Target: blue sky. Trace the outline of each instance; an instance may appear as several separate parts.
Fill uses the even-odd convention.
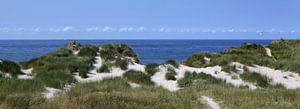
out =
[[[0,39],[276,39],[280,38],[293,39],[300,39],[300,0],[0,0]]]

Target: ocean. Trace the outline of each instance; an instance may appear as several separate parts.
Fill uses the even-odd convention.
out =
[[[183,60],[194,53],[203,52],[219,52],[223,51],[227,48],[232,47],[239,47],[243,43],[247,42],[248,43],[255,43],[265,45],[269,44],[273,40],[76,40],[82,44],[95,44],[100,45],[106,43],[127,43],[132,47],[139,57],[142,64],[155,63],[162,63],[168,59],[173,59],[179,62]],[[0,59],[5,59],[19,62],[29,60],[36,57],[46,54],[51,51],[53,51],[59,48],[64,46],[69,40],[0,40]]]

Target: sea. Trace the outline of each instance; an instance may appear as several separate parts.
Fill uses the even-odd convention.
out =
[[[243,43],[254,43],[258,44],[265,45],[269,44],[272,40],[77,40],[78,43],[85,44],[94,44],[99,45],[107,43],[126,43],[130,45],[138,56],[142,64],[157,63],[162,63],[166,60],[173,59],[179,62],[185,59],[195,53],[204,52],[221,52],[230,47],[239,47]],[[64,47],[68,40],[0,40],[0,59],[12,60],[13,61],[20,62],[29,60],[35,57],[41,56],[46,54],[49,52],[54,51],[59,48]]]

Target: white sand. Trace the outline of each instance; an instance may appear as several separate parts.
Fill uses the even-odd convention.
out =
[[[172,91],[176,91],[180,89],[182,89],[178,86],[177,81],[170,80],[166,80],[165,76],[167,72],[167,67],[169,66],[160,65],[159,68],[160,69],[159,72],[155,73],[151,78],[151,81],[155,83],[158,86],[160,86],[168,90],[174,92]]]
[[[95,58],[96,59],[94,64],[93,65],[94,68],[90,70],[88,74],[87,73],[88,77],[89,78],[83,78],[79,76],[79,73],[75,73],[75,74],[74,78],[79,82],[89,82],[100,81],[106,78],[122,77],[123,75],[127,70],[123,70],[119,68],[111,68],[113,69],[109,72],[101,73],[97,72],[97,68],[98,70],[101,66],[103,62],[102,63],[102,59],[99,55],[101,55],[98,53],[98,57],[97,55]],[[128,66],[128,70],[135,70],[144,72],[145,71],[145,67],[146,66],[135,63],[132,63],[134,64],[129,64]]]
[[[151,78],[151,79],[155,84],[164,88],[170,91],[176,91],[180,89],[181,89],[178,85],[177,80],[181,79],[182,78],[184,78],[184,75],[186,71],[200,73],[204,73],[212,76],[218,79],[224,80],[225,82],[233,85],[237,87],[246,86],[247,86],[251,89],[255,89],[258,87],[252,83],[246,82],[239,78],[234,78],[232,77],[236,75],[235,74],[231,74],[224,72],[220,66],[209,67],[203,68],[196,68],[190,67],[183,65],[179,65],[179,68],[174,70],[177,72],[176,79],[177,79],[176,81],[170,80],[166,80],[165,75],[167,71],[167,67],[171,67],[167,65],[162,65],[160,66],[159,67],[160,71],[154,74]]]
[[[272,57],[271,49],[267,48],[265,48],[267,56]]]
[[[47,89],[42,93],[43,95],[46,99],[50,99],[50,98],[54,97],[55,94],[62,91],[62,90],[54,88],[48,87],[44,88]]]
[[[207,104],[207,106],[211,109],[220,109],[220,108],[219,104],[212,99],[212,98],[205,96],[201,96],[201,101],[206,104]]]
[[[79,54],[80,50],[73,50],[72,52],[74,56],[75,54],[75,56]]]
[[[141,85],[136,83],[131,82],[127,83],[133,88],[137,88],[141,87]]]
[[[18,74],[18,79],[24,79],[22,80],[33,79],[34,77],[32,75],[33,68],[28,68],[30,69],[21,69],[21,71],[25,74],[19,75]]]
[[[211,59],[207,57],[204,57],[205,63],[208,64],[209,64]]]
[[[250,72],[254,72],[265,76],[270,79],[273,85],[280,84],[284,86],[285,88],[290,89],[299,89],[300,87],[300,79],[299,74],[293,72],[277,70],[270,68],[262,66],[256,65],[254,65],[254,67],[247,66],[249,67],[247,67]]]

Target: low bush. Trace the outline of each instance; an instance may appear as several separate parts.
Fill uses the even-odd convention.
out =
[[[43,70],[42,71],[38,71],[37,75],[35,76],[36,80],[40,81],[46,84],[46,86],[56,88],[63,88],[65,84],[69,84],[69,83],[73,82],[73,78],[72,73],[68,70],[51,70],[49,71],[41,69],[37,69],[39,70]]]
[[[167,72],[165,76],[166,79],[169,80],[176,80],[175,75],[177,74],[173,68],[169,68],[168,67]]]
[[[88,57],[95,58],[93,57],[97,56],[97,52],[99,51],[99,47],[92,45],[88,45],[90,46],[85,46],[81,48],[79,54],[78,52],[78,56],[80,56],[85,57],[83,56]]]
[[[155,73],[159,71],[158,66],[159,68],[159,64],[151,63],[153,64],[150,64],[146,65],[145,70],[147,74],[151,76],[155,74]]]
[[[23,73],[19,70],[21,70],[20,66],[16,63],[11,61],[3,60],[0,64],[0,71],[5,73],[9,73],[12,77],[16,77],[17,75]]]
[[[241,77],[241,78],[246,81],[256,83],[258,86],[263,87],[267,87],[271,86],[269,84],[269,79],[265,76],[263,76],[257,73],[253,73],[245,72],[239,76]]]
[[[204,72],[198,73],[194,72],[192,73],[194,78],[197,79],[198,79],[205,82],[205,83],[214,84],[225,84],[223,80],[218,79],[208,74],[202,73]]]
[[[147,75],[144,73],[140,71],[130,70],[126,72],[123,76],[128,80],[132,82],[140,84],[144,84],[148,85],[152,84],[151,80],[149,75]]]
[[[127,70],[128,68],[128,61],[129,60],[125,59],[118,58],[117,60],[116,58],[115,65],[115,66],[119,67],[123,70]]]
[[[192,85],[193,84],[193,80],[196,78],[192,76],[194,75],[190,72],[185,72],[184,77],[184,78],[178,80],[178,85],[181,87],[187,87]]]
[[[109,44],[105,44],[101,46],[102,50],[101,48],[100,54],[103,60],[104,59],[106,61],[112,61],[118,59],[116,58],[125,57],[129,57],[133,58],[136,63],[139,63],[139,60],[137,56],[129,45],[125,44],[119,44],[107,43]]]
[[[109,73],[110,71],[109,66],[106,64],[102,64],[102,65],[98,70],[99,73]]]
[[[174,60],[168,60],[164,63],[167,64],[174,66],[172,67],[178,68],[179,64]]]

